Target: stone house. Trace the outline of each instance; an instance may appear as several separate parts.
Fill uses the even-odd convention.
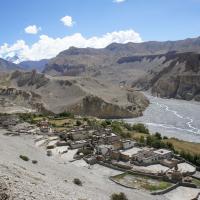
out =
[[[164,149],[160,149],[158,150],[143,150],[138,152],[137,154],[133,155],[132,160],[137,162],[137,163],[146,165],[151,164],[157,163],[164,159],[170,159],[172,156],[172,152],[169,150]]]
[[[151,150],[143,150],[137,153],[138,154],[133,155],[133,161],[135,161],[140,164],[144,164],[145,165],[155,163],[157,162],[157,157],[155,153]]]
[[[72,149],[76,149],[81,148],[88,144],[89,143],[85,140],[78,140],[80,141],[70,142],[70,146]]]
[[[39,123],[39,127],[41,132],[46,133],[52,132],[51,128],[50,128],[48,120],[44,120],[40,122]]]
[[[119,141],[113,141],[115,142],[111,143],[113,146],[115,151],[116,150],[121,150],[123,148],[123,144],[122,141],[118,140]]]
[[[105,135],[104,139],[105,143],[109,144],[110,143],[117,141],[121,140],[120,139],[120,137],[113,133],[109,133],[111,134]]]
[[[77,140],[82,140],[89,139],[91,136],[92,138],[93,132],[89,131],[79,130],[75,131],[77,130],[72,130],[69,134],[69,135],[71,139],[76,141]]]
[[[114,150],[114,149],[113,145],[100,145],[96,147],[96,153],[104,156],[108,154],[109,153]]]
[[[113,150],[112,152],[111,150],[110,157],[111,159],[119,161],[120,160],[120,156],[121,156],[119,151]]]
[[[129,149],[135,146],[136,142],[135,142],[131,140],[123,140],[122,143],[122,148],[125,150]]]
[[[169,159],[173,158],[172,157],[172,151],[165,149],[157,149],[159,150],[155,150],[154,152],[157,156],[158,160]]]

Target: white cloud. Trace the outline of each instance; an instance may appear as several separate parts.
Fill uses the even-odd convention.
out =
[[[127,1],[125,0],[113,0],[114,3],[121,3]]]
[[[73,20],[71,16],[65,16],[59,20],[62,22],[63,22],[64,25],[68,27],[72,27],[73,26],[75,22]]]
[[[27,26],[24,30],[27,34],[37,34],[41,29],[41,27],[37,27],[36,25],[31,25]]]
[[[55,56],[60,52],[67,49],[72,46],[82,48],[88,47],[97,48],[103,48],[110,44],[114,42],[118,43],[137,42],[142,42],[142,40],[139,34],[133,30],[131,29],[129,30],[117,31],[109,33],[106,33],[106,34],[99,37],[96,36],[88,38],[83,37],[81,33],[76,33],[72,35],[66,36],[62,38],[53,38],[46,35],[41,35],[39,40],[31,46],[28,45],[22,40],[17,41],[15,44],[11,45],[5,44],[1,46],[0,47],[0,57],[6,58],[9,55],[17,54],[21,61],[24,60],[38,60],[46,58],[51,58]]]

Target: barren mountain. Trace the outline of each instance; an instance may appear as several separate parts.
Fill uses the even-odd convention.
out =
[[[133,86],[138,87],[141,89],[150,89],[155,96],[170,98],[175,98],[189,100],[193,99],[199,101],[200,99],[200,54],[194,53],[178,53],[172,52],[167,54],[154,56],[149,56],[129,57],[123,58],[118,62],[122,63],[127,62],[132,63],[132,65],[137,65],[137,62],[144,62],[145,59],[153,66],[148,69],[146,74],[138,80],[133,83]]]
[[[45,67],[46,63],[47,65],[48,59],[43,59],[39,61],[24,61],[19,63],[20,67],[24,69],[25,70],[31,70],[35,69],[39,72],[43,71]]]
[[[106,118],[117,118],[134,117],[142,115],[143,110],[148,106],[148,100],[140,92],[132,91],[104,82],[104,84],[93,78],[87,77],[55,77],[47,76],[43,74],[39,74],[34,71],[32,72],[24,72],[16,71],[7,78],[7,85],[0,91],[0,95],[4,104],[9,103],[8,100],[19,106],[24,105],[29,108],[35,109],[38,111],[42,111],[58,113],[60,112],[67,111],[82,115],[88,115]]]
[[[199,38],[189,39],[177,41],[157,42],[131,43],[123,44],[118,44],[114,43],[103,49],[82,48],[74,48],[74,47],[62,52],[57,56],[49,61],[44,70],[45,73],[55,76],[85,76],[85,75],[93,77],[101,81],[108,81],[122,86],[123,85],[133,86],[143,90],[152,89],[152,93],[161,97],[174,98],[179,98],[189,100],[193,99],[198,100],[200,99],[199,94],[199,56],[198,52],[200,52],[200,36]]]
[[[20,66],[19,66],[15,64],[0,58],[0,70],[1,74],[3,72],[9,72],[17,70],[21,70]]]

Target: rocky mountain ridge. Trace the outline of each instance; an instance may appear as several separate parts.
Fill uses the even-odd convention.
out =
[[[114,43],[103,49],[81,48],[74,48],[74,47],[62,52],[57,56],[49,61],[44,70],[44,73],[54,76],[90,76],[101,81],[107,81],[122,86],[131,86],[141,90],[148,90],[152,91],[152,94],[168,98],[178,98],[188,100],[199,100],[199,81],[198,83],[199,66],[200,38],[192,38],[194,39],[189,39],[177,41],[157,42],[147,42],[136,44],[132,43],[122,44],[118,44]],[[189,78],[193,80],[188,82]],[[193,79],[192,77],[198,77]],[[187,78],[187,84],[186,81],[186,76]]]
[[[20,66],[8,61],[1,58],[0,59],[0,73],[7,72],[11,72],[17,70],[22,70]]]

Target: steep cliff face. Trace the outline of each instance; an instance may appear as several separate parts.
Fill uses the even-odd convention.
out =
[[[19,89],[8,87],[10,88],[0,88],[0,112],[3,113],[8,113],[27,112],[49,112],[44,107],[41,101],[41,97],[39,95],[29,91],[19,90]]]
[[[200,55],[195,53],[176,53],[174,52],[166,55],[150,56],[146,56],[146,59],[153,59],[151,62],[156,59],[164,58],[162,62],[158,64],[153,67],[149,67],[149,69],[145,75],[140,77],[139,79],[133,82],[133,86],[145,90],[150,90],[153,95],[161,97],[170,98],[177,98],[187,100],[199,100],[200,85],[199,80],[200,82]],[[145,59],[140,57],[138,58],[129,58],[123,59],[134,64],[138,59]]]
[[[176,97],[178,98],[182,98],[187,100],[191,100],[193,99],[199,101],[200,101],[200,74],[198,75],[192,74],[194,75],[190,75],[180,76],[179,79],[180,79],[179,86],[178,88]]]
[[[157,96],[169,98],[174,98],[188,100],[193,100],[200,101],[200,75],[196,75],[194,74],[192,75],[186,75],[174,77],[170,77],[167,79],[161,79],[154,85],[152,89],[152,93]]]
[[[152,81],[154,79],[151,79],[152,93],[157,96],[171,98],[175,98],[187,100],[194,100],[192,99],[199,101],[200,89],[200,56],[199,54],[191,53],[187,53],[183,54],[177,54],[177,58],[171,63],[171,65],[170,69],[166,71],[164,68],[157,76],[153,78],[157,77],[157,81]]]
[[[99,117],[100,118],[109,118],[113,119],[116,118],[129,118],[141,116],[146,107],[148,106],[149,102],[146,98],[142,97],[144,98],[140,104],[136,104],[134,99],[131,104],[126,106],[122,106],[104,101],[104,100],[96,96],[91,96],[91,95],[83,98],[80,103],[77,104],[70,107],[69,110],[70,111],[74,113],[83,115]],[[133,95],[132,98],[134,98]]]

